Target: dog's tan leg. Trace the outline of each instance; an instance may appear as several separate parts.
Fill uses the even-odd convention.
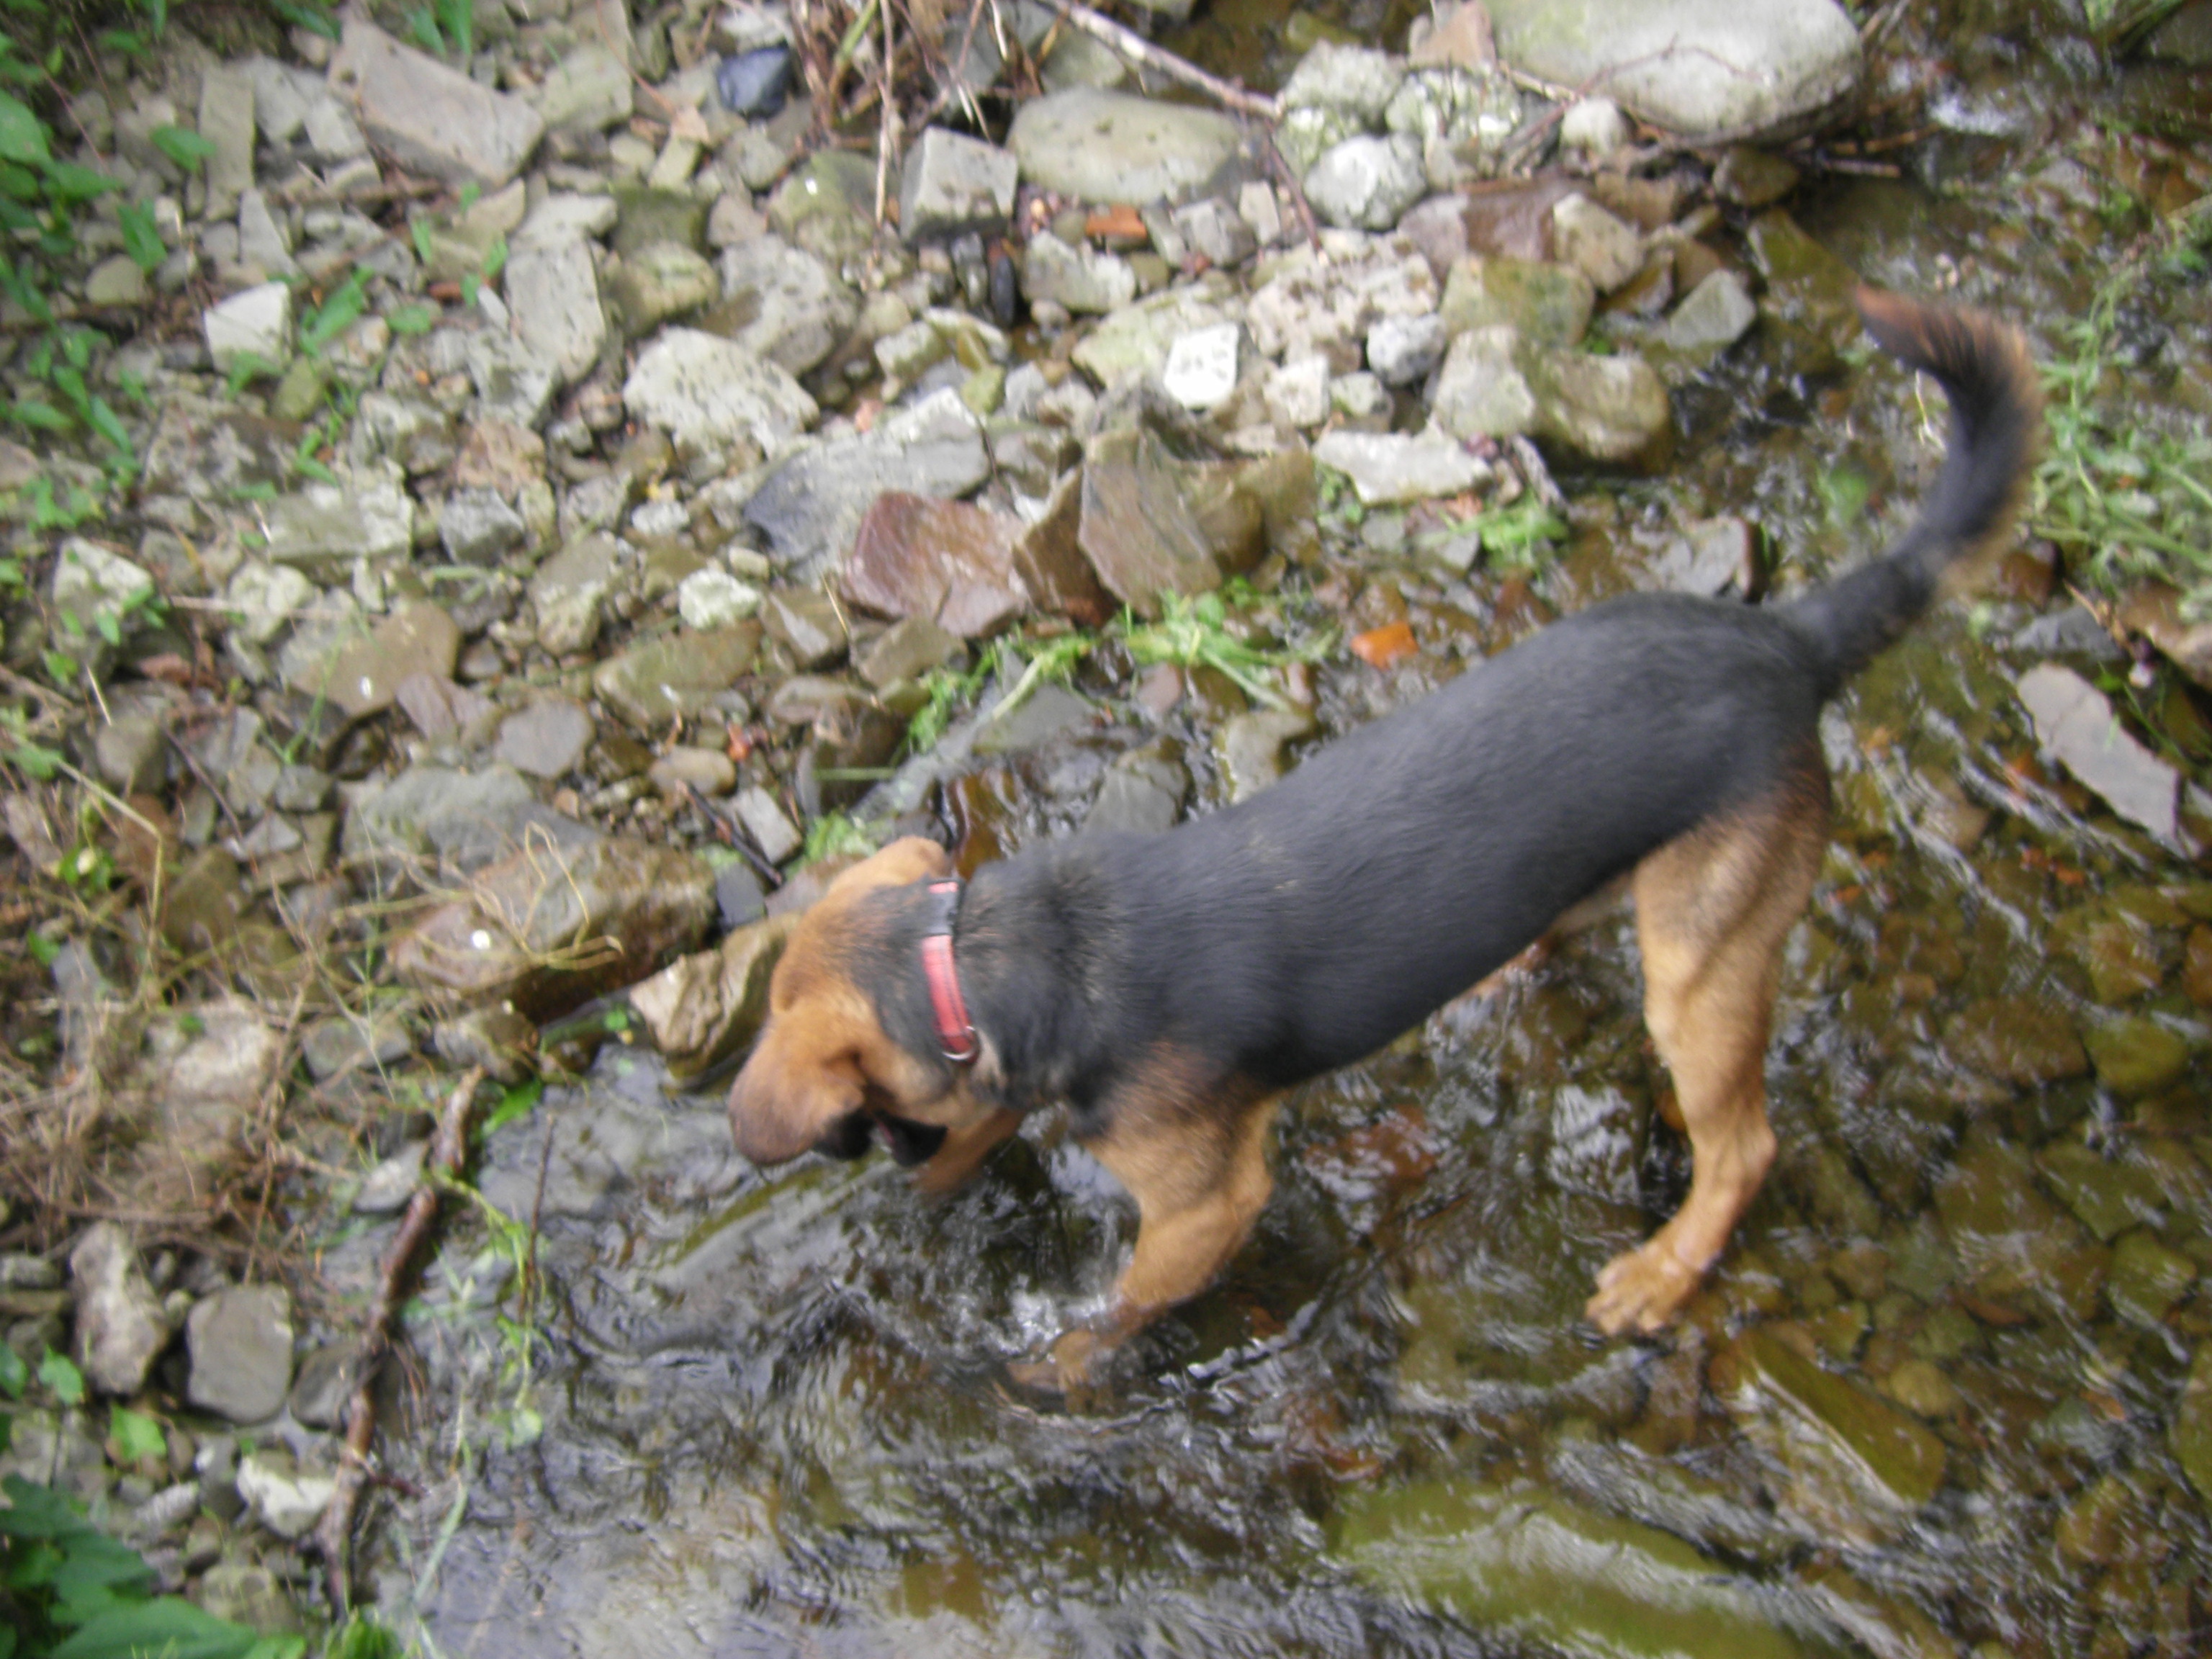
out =
[[[1810,762],[1766,799],[1722,821],[1701,826],[1645,859],[1633,877],[1649,1029],[1672,1073],[1692,1148],[1692,1192],[1678,1213],[1639,1249],[1613,1259],[1601,1272],[1586,1313],[1607,1334],[1656,1330],[1668,1322],[1698,1285],[1761,1185],[1776,1151],[1765,1109],[1764,1065],[1783,941],[1810,895],[1826,840],[1828,803],[1825,772]]]
[[[947,1195],[973,1176],[990,1152],[1017,1132],[1023,1122],[1022,1114],[1000,1108],[969,1124],[949,1130],[938,1152],[912,1174],[915,1190],[930,1196]]]
[[[1091,1150],[1129,1192],[1139,1206],[1139,1228],[1131,1260],[1117,1280],[1111,1304],[1100,1325],[1069,1332],[1053,1348],[1052,1367],[1063,1389],[1080,1384],[1093,1361],[1169,1309],[1204,1291],[1244,1242],[1273,1189],[1265,1147],[1276,1100],[1237,1091],[1218,1104],[1177,1103],[1162,1110],[1126,1112]]]

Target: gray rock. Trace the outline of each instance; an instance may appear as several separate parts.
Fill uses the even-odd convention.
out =
[[[878,495],[891,491],[947,499],[966,495],[989,477],[991,463],[980,424],[951,389],[878,422],[868,434],[828,442],[803,451],[774,471],[746,505],[744,518],[769,538],[771,557],[787,575],[804,580],[817,575],[850,547],[862,517]]]
[[[592,533],[573,542],[539,568],[532,579],[529,592],[536,618],[538,642],[549,653],[562,658],[588,649],[599,636],[601,604],[612,586],[623,544],[610,534]]]
[[[1102,385],[1110,385],[1132,372],[1157,375],[1174,340],[1186,332],[1233,319],[1237,297],[1234,279],[1224,273],[1208,271],[1197,283],[1176,285],[1109,314],[1074,347],[1073,360]],[[1054,396],[1070,402],[1079,398],[1079,377],[1069,377]],[[1039,406],[1035,417],[1049,421],[1057,417]],[[1087,404],[1081,425],[1089,426]],[[1262,355],[1274,355],[1262,343]]]
[[[367,1214],[393,1214],[404,1207],[422,1182],[422,1172],[429,1146],[426,1139],[411,1140],[373,1167],[363,1178],[353,1198],[351,1207],[357,1212]]]
[[[1010,152],[940,127],[927,128],[908,152],[901,176],[899,229],[908,243],[971,231],[989,232],[1004,228],[1012,213],[1020,165]]]
[[[49,591],[56,609],[69,615],[90,632],[101,617],[118,621],[154,592],[154,578],[140,566],[84,538],[72,536],[63,542],[56,558]]]
[[[406,1058],[416,1048],[415,1034],[404,1018],[392,1012],[379,1012],[364,1018],[347,1015],[334,1016],[312,1023],[302,1037],[301,1055],[319,1083],[363,1067],[383,1067]]]
[[[70,1258],[77,1362],[94,1390],[111,1395],[131,1396],[143,1389],[149,1367],[172,1335],[159,1299],[145,1275],[127,1232],[112,1222],[100,1222],[88,1228],[72,1249]]]
[[[761,608],[762,591],[721,570],[710,568],[696,571],[679,583],[677,591],[678,613],[686,627],[702,630],[724,628],[754,614]]]
[[[1237,156],[1243,139],[1231,118],[1194,106],[1165,104],[1137,96],[1091,88],[1073,88],[1023,105],[1007,138],[1025,180],[1085,201],[1145,203],[1161,198],[1178,199],[1205,187]]]
[[[1328,388],[1331,374],[1330,359],[1318,352],[1310,352],[1291,358],[1267,375],[1263,386],[1263,398],[1270,418],[1280,426],[1305,429],[1317,427],[1329,416],[1331,407]]]
[[[330,1503],[337,1486],[334,1476],[300,1469],[289,1454],[278,1450],[258,1450],[240,1460],[236,1481],[238,1492],[254,1518],[276,1536],[289,1540],[303,1537],[319,1521]]]
[[[738,792],[734,808],[741,823],[768,862],[779,865],[799,849],[804,838],[783,811],[774,793],[756,785]]]
[[[523,520],[495,490],[481,488],[456,490],[445,502],[439,517],[439,537],[449,557],[456,563],[477,566],[495,565],[502,555],[524,543],[527,531]]]
[[[2039,745],[2124,817],[2171,846],[2185,848],[2191,840],[2179,821],[2180,775],[2172,765],[2144,746],[2121,726],[2108,699],[2074,671],[2046,662],[2026,672],[2017,683],[2021,699],[2033,718]]]
[[[726,796],[735,786],[736,776],[734,764],[719,750],[678,744],[655,759],[647,770],[647,781],[665,795],[681,801],[691,789],[710,797]]]
[[[1300,709],[1261,709],[1235,715],[1222,727],[1216,742],[1232,801],[1245,800],[1281,778],[1287,768],[1282,751],[1291,741],[1315,732],[1316,723],[1310,714]]]
[[[534,428],[543,421],[560,377],[560,369],[522,339],[489,330],[471,337],[465,350],[465,367],[480,399],[478,417],[503,420],[520,428]]]
[[[873,239],[873,158],[850,152],[818,152],[791,172],[768,202],[769,228],[788,241],[836,265],[864,252]]]
[[[1285,110],[1318,106],[1336,107],[1350,111],[1366,125],[1379,125],[1407,74],[1403,60],[1376,50],[1322,41],[1307,52],[1282,88],[1278,100]]]
[[[532,100],[548,131],[591,132],[627,122],[633,110],[632,79],[628,64],[601,44],[588,42],[574,49],[548,72]]]
[[[551,780],[566,775],[577,766],[595,734],[591,716],[581,706],[566,698],[548,696],[538,699],[508,717],[501,726],[494,752],[498,760],[529,775]]]
[[[228,1287],[199,1301],[192,1309],[185,1327],[191,1363],[186,1394],[191,1405],[242,1424],[258,1423],[274,1416],[283,1407],[291,1382],[293,1330],[290,1299],[281,1285],[258,1285]]]
[[[270,278],[297,275],[298,268],[292,258],[289,236],[270,211],[263,192],[249,187],[240,194],[238,214],[240,261],[257,268]]]
[[[1366,131],[1366,124],[1356,111],[1339,106],[1312,106],[1287,110],[1276,127],[1274,137],[1276,147],[1286,165],[1301,179],[1329,149]]]
[[[1496,325],[1511,325],[1524,337],[1550,345],[1570,347],[1581,341],[1595,307],[1596,292],[1587,276],[1566,265],[1501,256],[1463,258],[1450,268],[1439,311],[1449,337]]]
[[[358,719],[392,707],[402,684],[418,673],[449,679],[457,660],[460,644],[459,629],[443,609],[425,601],[405,603],[377,624],[367,637],[343,643],[325,659],[319,673],[305,659],[287,664],[288,684],[325,696],[349,716]]]
[[[1659,331],[1658,342],[1673,360],[1694,369],[1706,367],[1751,328],[1758,316],[1758,307],[1735,273],[1724,268],[1712,271],[1680,302]]]
[[[432,280],[459,281],[483,271],[499,241],[518,232],[527,211],[527,191],[518,179],[501,190],[481,196],[467,206],[425,219],[429,251],[422,264],[423,274]]]
[[[763,234],[726,249],[718,264],[722,298],[732,314],[750,319],[726,336],[733,343],[798,375],[822,362],[852,329],[860,310],[860,298],[817,258],[775,236]]]
[[[403,485],[392,477],[364,477],[351,486],[311,483],[296,494],[270,501],[258,516],[269,538],[264,556],[275,563],[301,567],[310,574],[325,574],[333,580],[349,574],[356,560],[375,562],[403,558],[412,550],[413,501]]]
[[[1646,471],[1664,459],[1673,436],[1671,412],[1665,388],[1656,371],[1642,357],[1628,353],[1604,358],[1584,353],[1525,347],[1518,358],[1539,406],[1534,435],[1578,459]]]
[[[1032,306],[1041,301],[1055,303],[1075,313],[1105,313],[1127,305],[1135,298],[1137,283],[1133,268],[1120,256],[1087,246],[1072,246],[1048,231],[1041,231],[1030,238],[1023,252],[1022,291]]]
[[[2116,662],[2126,659],[2126,651],[2112,638],[2111,630],[2092,612],[2079,603],[2070,603],[2063,609],[2035,617],[2013,635],[2010,643],[2014,650],[2038,653],[2085,656],[2095,660]]]
[[[680,328],[668,330],[640,356],[623,388],[623,400],[633,417],[666,431],[679,442],[699,447],[724,447],[743,440],[765,452],[774,453],[816,419],[817,404],[782,368],[716,336]]]
[[[503,274],[507,297],[519,337],[533,356],[551,365],[562,383],[573,382],[588,374],[605,344],[607,328],[590,246],[579,237],[514,247]]]
[[[529,830],[561,845],[576,845],[595,833],[539,805],[530,786],[510,767],[495,764],[474,774],[428,767],[414,767],[373,793],[360,798],[346,817],[341,839],[342,853],[349,862],[410,864],[426,860],[459,871],[472,870],[506,854]]]
[[[1516,361],[1522,337],[1513,327],[1504,324],[1472,328],[1452,340],[1431,400],[1434,423],[1462,439],[1511,437],[1533,430],[1538,416],[1536,396]]]
[[[1669,544],[1653,564],[1652,575],[1662,588],[1710,597],[1753,598],[1759,584],[1753,526],[1741,518],[1724,515],[1684,524],[1682,536]]]
[[[641,337],[665,319],[694,312],[711,303],[720,294],[720,284],[710,262],[690,246],[664,240],[634,250],[611,271],[608,284],[608,301],[626,337]]]
[[[1306,173],[1303,186],[1314,210],[1326,222],[1341,227],[1387,231],[1429,188],[1420,142],[1405,134],[1382,137],[1364,134],[1346,139],[1327,150]]]
[[[358,1348],[353,1342],[328,1342],[312,1350],[301,1362],[288,1401],[292,1418],[309,1428],[332,1429],[343,1427],[359,1381]]]
[[[362,396],[349,445],[349,455],[358,470],[386,459],[397,462],[410,477],[442,470],[453,464],[458,452],[451,422],[439,407],[422,398],[373,391]]]
[[[1243,214],[1220,198],[1207,198],[1176,210],[1170,217],[1177,233],[1190,252],[1201,255],[1213,266],[1228,268],[1240,264],[1255,252],[1262,240]],[[1245,186],[1246,191],[1259,190],[1273,208],[1273,192],[1267,185],[1255,184]]]
[[[210,64],[202,76],[198,134],[214,148],[204,162],[202,174],[206,188],[206,214],[210,220],[227,218],[236,213],[241,193],[252,186],[255,125],[254,77],[243,65]]]
[[[0,1253],[0,1291],[46,1291],[58,1288],[62,1281],[61,1270],[58,1264],[45,1257],[21,1252]]]
[[[300,570],[289,565],[273,565],[249,559],[233,574],[225,593],[226,608],[233,618],[231,634],[257,646],[266,646],[285,629],[294,617],[315,597],[315,587]]]
[[[1190,787],[1189,774],[1182,763],[1148,747],[1122,757],[1108,771],[1082,827],[1087,831],[1161,832],[1174,826]]]
[[[1432,426],[1418,435],[1339,430],[1327,434],[1314,447],[1315,461],[1347,475],[1363,503],[1372,506],[1398,504],[1463,493],[1489,481],[1492,470],[1449,435]]]
[[[210,356],[217,371],[228,374],[244,360],[278,368],[290,359],[290,287],[280,283],[268,283],[231,296],[203,313],[203,329]]]
[[[1559,122],[1559,143],[1563,149],[1579,152],[1594,161],[1601,160],[1627,145],[1632,135],[1627,118],[1613,99],[1601,97],[1582,98],[1568,106]]]
[[[1097,711],[1091,702],[1069,689],[1047,683],[1013,709],[990,717],[975,732],[972,752],[983,756],[1012,754],[1038,747],[1069,731],[1089,724]]]
[[[392,969],[401,982],[477,1006],[509,1006],[526,1018],[544,1022],[599,994],[634,984],[681,953],[695,949],[715,914],[711,871],[692,856],[628,837],[606,837],[566,849],[536,843],[477,873],[465,895],[425,915],[392,945]],[[586,966],[569,954],[578,939],[605,939],[608,945]]]
[[[1419,384],[1441,361],[1447,343],[1446,330],[1441,314],[1431,313],[1416,316],[1387,317],[1380,320],[1368,331],[1364,352],[1369,367],[1383,383],[1395,387]]]
[[[1583,273],[1599,294],[1609,294],[1628,283],[1643,268],[1642,240],[1634,228],[1578,192],[1565,197],[1553,206],[1553,246],[1559,261]]]
[[[749,622],[707,633],[683,633],[638,644],[600,665],[592,676],[592,688],[609,709],[637,732],[663,733],[674,717],[696,715],[708,708],[751,665],[758,649],[759,625]]]
[[[511,243],[514,249],[556,247],[574,241],[586,241],[603,237],[619,222],[620,208],[613,196],[596,193],[582,194],[562,192],[550,192],[530,210]]]
[[[1492,0],[1489,8],[1499,56],[1519,69],[1565,87],[1599,84],[1649,118],[1687,137],[1794,128],[1850,94],[1862,77],[1863,57],[1857,29],[1832,0],[1778,0],[1750,8],[1735,0],[1652,0],[1633,6],[1560,6],[1553,0]]]
[[[536,147],[545,125],[538,112],[520,99],[489,89],[434,59],[401,45],[361,17],[349,16],[328,73],[331,87],[353,101],[362,128],[378,147],[409,169],[458,185],[472,182],[487,190],[501,188],[518,173]]]
[[[749,1045],[767,1015],[769,980],[788,934],[781,921],[764,921],[732,933],[716,951],[684,957],[633,989],[629,1001],[646,1024],[655,1048],[667,1060],[672,1075],[680,1079],[696,1077]]]
[[[957,658],[963,648],[962,638],[927,616],[908,616],[896,622],[875,640],[855,665],[864,682],[879,691],[899,682],[918,680],[929,671]]]
[[[191,1011],[203,1029],[162,1063],[158,1091],[165,1132],[188,1144],[224,1147],[263,1106],[285,1054],[285,1040],[265,1023],[250,1003],[234,998],[203,1004]]]
[[[143,304],[149,293],[145,274],[129,255],[117,254],[100,262],[86,276],[84,289],[87,303],[94,307],[126,307]]]

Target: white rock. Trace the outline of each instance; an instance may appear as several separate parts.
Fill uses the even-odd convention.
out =
[[[1320,354],[1310,354],[1295,357],[1270,374],[1263,387],[1263,398],[1271,419],[1280,426],[1305,429],[1319,426],[1329,414],[1328,383],[1330,376],[1330,360]]]
[[[257,1451],[240,1461],[236,1479],[238,1492],[255,1517],[271,1532],[287,1540],[302,1537],[319,1520],[335,1492],[336,1482],[331,1475],[298,1470],[286,1455]]]
[[[679,612],[684,625],[696,631],[723,628],[755,613],[762,603],[761,591],[726,573],[709,568],[695,572],[679,583],[677,592]]]
[[[88,1230],[71,1251],[70,1264],[76,1304],[76,1360],[95,1391],[119,1396],[134,1395],[143,1386],[152,1361],[170,1340],[171,1331],[128,1234],[114,1222],[98,1222]]]
[[[1328,387],[1331,404],[1354,422],[1368,422],[1388,416],[1392,408],[1390,394],[1376,374],[1357,372],[1334,380]]]
[[[560,192],[549,194],[530,211],[512,239],[511,247],[517,252],[526,247],[554,247],[570,241],[595,239],[612,229],[619,216],[618,206],[612,196]]]
[[[238,217],[240,259],[258,268],[266,276],[272,278],[295,274],[298,269],[291,256],[289,237],[270,210],[262,191],[250,187],[241,193]]]
[[[208,309],[204,314],[204,331],[210,355],[217,371],[227,374],[244,358],[252,358],[276,368],[289,360],[291,349],[290,319],[291,289],[285,283],[271,282],[247,289]]]
[[[316,588],[301,571],[289,565],[273,565],[249,558],[234,573],[226,590],[226,605],[233,618],[231,632],[256,645],[267,645],[288,625],[292,617],[313,599]]]
[[[89,627],[99,615],[118,616],[127,607],[153,591],[152,575],[138,565],[84,538],[73,536],[64,542],[56,558],[50,592],[55,606]]]
[[[1450,438],[1431,428],[1417,435],[1340,430],[1328,434],[1314,446],[1314,459],[1350,477],[1362,502],[1370,506],[1397,504],[1464,493],[1489,480],[1491,469]]]
[[[1348,138],[1326,150],[1304,177],[1304,189],[1316,213],[1331,225],[1385,231],[1428,190],[1423,143],[1417,136],[1395,133],[1386,137],[1364,135]]]
[[[1561,118],[1559,140],[1563,148],[1577,151],[1594,160],[1601,159],[1625,147],[1630,142],[1631,130],[1626,116],[1613,99],[1585,98],[1569,106]]]
[[[1244,185],[1239,191],[1237,210],[1249,226],[1261,246],[1272,246],[1282,235],[1282,221],[1279,205],[1272,185],[1260,181],[1252,181]]]
[[[1173,342],[1162,373],[1162,383],[1168,394],[1187,408],[1203,410],[1216,407],[1235,392],[1243,329],[1233,322],[1184,333]]]
[[[1282,88],[1279,100],[1284,110],[1312,106],[1334,106],[1352,110],[1369,124],[1378,125],[1407,74],[1403,61],[1380,51],[1322,41],[1309,51]]]
[[[562,382],[572,382],[590,372],[604,346],[608,331],[589,243],[572,235],[555,242],[533,241],[515,246],[506,267],[504,280],[519,337],[534,356],[554,366]]]
[[[734,807],[740,822],[769,862],[777,865],[800,848],[803,838],[782,811],[773,793],[755,785],[738,791]]]
[[[669,328],[639,358],[623,390],[625,405],[634,418],[659,427],[678,441],[702,447],[723,446],[744,438],[771,454],[813,422],[819,410],[812,399],[784,369],[717,337],[693,330]]]
[[[1437,365],[1448,342],[1443,318],[1435,313],[1413,316],[1390,316],[1378,320],[1367,334],[1365,350],[1369,367],[1383,383],[1395,387],[1418,384]]]
[[[1059,304],[1071,313],[1105,313],[1127,306],[1135,299],[1137,283],[1133,268],[1120,256],[1088,246],[1073,247],[1047,230],[1031,237],[1024,251],[1022,273],[1022,290],[1033,307],[1041,301]]]
[[[908,154],[902,174],[900,231],[908,243],[972,230],[990,230],[1003,227],[1012,211],[1019,166],[1012,153],[940,127],[926,128]]]
[[[1578,192],[1562,198],[1552,209],[1555,258],[1583,272],[1601,294],[1611,293],[1630,281],[1643,266],[1641,239],[1634,228]]]

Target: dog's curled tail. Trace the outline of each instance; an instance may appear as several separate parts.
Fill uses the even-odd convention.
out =
[[[1863,287],[1854,297],[1868,331],[1901,363],[1934,376],[1945,389],[1953,416],[1945,460],[1916,522],[1885,554],[1789,605],[1785,614],[1820,643],[1827,659],[1824,697],[1896,640],[1933,602],[1949,580],[1972,572],[1977,556],[2001,548],[2024,495],[2039,436],[2041,399],[2037,376],[2020,331],[1979,312],[1930,306]]]

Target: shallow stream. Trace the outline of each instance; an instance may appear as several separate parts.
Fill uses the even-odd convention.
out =
[[[537,1341],[502,1340],[483,1295],[438,1278],[412,1329],[432,1396],[469,1377],[477,1452],[457,1464],[451,1432],[416,1449],[421,1485],[376,1568],[386,1595],[421,1589],[423,1622],[443,1655],[1610,1655],[2176,1656],[2212,1650],[2212,1518],[2184,1462],[2211,1474],[2211,1401],[2191,1416],[2187,1379],[2212,1390],[2212,882],[2041,763],[2013,678],[2049,657],[2118,684],[2125,672],[2081,632],[2015,636],[2047,610],[2032,568],[2012,566],[1983,599],[1943,609],[1850,690],[1826,720],[1838,824],[1811,913],[1792,937],[1768,1071],[1778,1170],[1680,1330],[1657,1342],[1602,1342],[1578,1317],[1595,1270],[1679,1202],[1688,1166],[1641,1023],[1632,927],[1614,915],[1486,999],[1456,1004],[1375,1059],[1295,1094],[1280,1120],[1273,1200],[1221,1283],[1150,1334],[1115,1387],[1070,1410],[1009,1390],[1003,1372],[1103,1291],[1134,1227],[1111,1179],[1042,1121],[949,1202],[920,1200],[886,1159],[756,1174],[731,1152],[719,1093],[669,1097],[652,1056],[622,1046],[489,1140],[486,1195],[541,1227]],[[1316,677],[1324,727],[1349,728],[1556,614],[1638,584],[1683,518],[1735,512],[1763,526],[1780,587],[1866,553],[1901,520],[1929,474],[1941,408],[1870,358],[1815,377],[1770,343],[1678,395],[1679,461],[1649,483],[1577,480],[1573,546],[1536,580],[1452,573],[1389,526],[1337,524],[1298,604],[1364,628],[1403,617],[1422,653],[1387,675],[1339,653]],[[2204,191],[2204,162],[2115,129],[2186,118],[2191,83],[2145,74],[2114,83],[2021,33],[2021,47],[1965,52],[1960,111],[1897,178],[1836,175],[1789,204],[1808,234],[1868,281],[2000,307],[2053,350],[2163,193]],[[1078,823],[1109,758],[1159,732],[1127,715],[1024,756],[979,763],[946,828],[1005,852]],[[2183,421],[2211,386],[2212,292],[2168,286],[2112,371],[2151,417]],[[1226,797],[1210,734],[1234,691],[1200,684],[1165,719],[1207,811]],[[519,1396],[543,1419],[531,1443],[501,1450]]]

